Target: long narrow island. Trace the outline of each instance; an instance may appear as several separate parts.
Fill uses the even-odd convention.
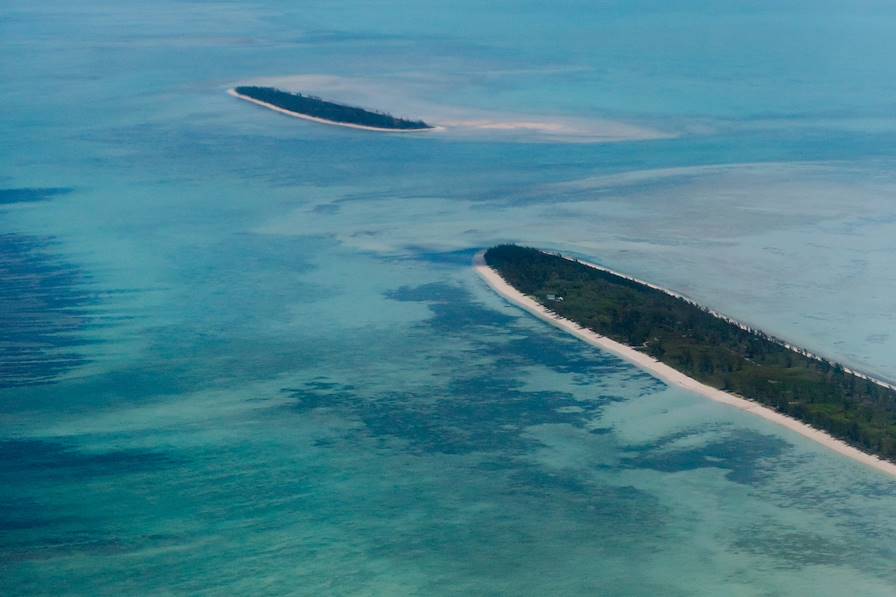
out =
[[[588,263],[532,248],[501,244],[477,256],[477,269],[493,289],[512,302],[584,340],[629,360],[665,381],[743,409],[786,426],[845,455],[896,476],[896,389],[889,383],[849,369],[710,310],[672,292]]]
[[[284,114],[316,122],[365,130],[385,132],[408,132],[430,130],[436,128],[421,120],[412,120],[395,117],[389,114],[324,100],[318,97],[285,91],[270,87],[248,86],[239,86],[227,91],[233,96]]]

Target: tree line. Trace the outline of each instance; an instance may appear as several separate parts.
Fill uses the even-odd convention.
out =
[[[242,86],[234,88],[237,93],[278,107],[296,113],[331,121],[386,129],[407,130],[433,128],[422,120],[410,120],[395,117],[389,114],[336,103],[313,96],[289,92],[269,87]]]
[[[896,391],[845,371],[841,365],[807,356],[758,331],[745,329],[712,314],[702,307],[631,280],[531,248],[502,244],[485,253],[486,263],[498,271],[507,282],[522,292],[534,297],[556,313],[610,338],[633,347],[708,385],[751,399],[809,424],[862,449],[892,460],[896,458]],[[547,294],[563,297],[562,301],[548,301]]]

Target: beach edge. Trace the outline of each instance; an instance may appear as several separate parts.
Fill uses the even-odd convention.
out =
[[[238,93],[234,88],[227,89],[227,94],[231,96],[277,112],[282,114],[317,123],[374,132],[397,133],[411,133],[430,132],[443,130],[443,127],[435,126],[428,126],[427,128],[405,129],[396,129],[373,127],[329,120],[315,117],[291,111],[269,103]]]
[[[790,430],[852,460],[896,478],[896,464],[860,450],[824,432],[794,418],[782,414],[772,409],[741,397],[704,384],[649,356],[626,345],[596,333],[552,312],[532,298],[522,293],[504,280],[497,271],[485,263],[484,250],[474,255],[473,268],[493,291],[513,305],[597,348],[610,353],[638,367],[668,385],[680,388],[760,417]]]

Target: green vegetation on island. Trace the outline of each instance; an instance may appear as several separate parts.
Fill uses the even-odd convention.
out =
[[[896,461],[896,390],[847,371],[835,363],[802,354],[760,331],[744,328],[686,300],[638,282],[556,255],[516,245],[500,245],[485,252],[484,260],[517,290],[532,297],[552,311],[597,333],[646,353],[690,377],[710,386],[747,398],[816,427],[861,449]]]
[[[237,94],[272,105],[287,111],[340,124],[348,124],[382,129],[401,130],[420,130],[434,128],[422,120],[409,120],[395,117],[388,114],[336,103],[324,100],[317,97],[284,91],[272,87],[242,86],[233,89]]]

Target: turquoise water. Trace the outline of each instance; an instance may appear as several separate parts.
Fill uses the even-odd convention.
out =
[[[0,590],[4,594],[351,594],[892,595],[896,587],[896,483],[759,419],[677,390],[522,314],[493,295],[468,267],[475,250],[507,239],[567,250],[681,291],[745,321],[887,378],[896,378],[896,175],[896,121],[892,114],[896,12],[888,3],[665,3],[414,3],[161,2],[9,2],[0,21],[3,117],[0,122]],[[413,137],[362,134],[281,117],[227,97],[228,86],[263,78],[436,121],[574,124],[588,139],[563,128],[479,129]],[[595,143],[607,130],[630,140]]]

